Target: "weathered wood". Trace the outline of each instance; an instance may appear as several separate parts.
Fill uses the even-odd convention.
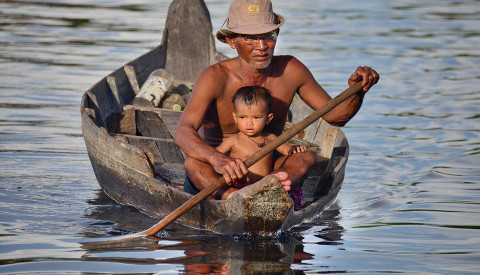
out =
[[[127,139],[128,143],[139,147],[152,153],[155,159],[155,163],[165,163],[163,162],[172,163],[176,163],[183,164],[184,160],[185,160],[183,154],[179,148],[174,144],[173,139],[165,138],[156,138],[139,136],[129,135],[122,135]]]
[[[112,93],[116,101],[118,109],[120,109],[122,108],[122,104],[117,87],[116,81],[115,77],[111,76],[107,76],[106,79]]]
[[[121,113],[113,113],[108,116],[106,122],[106,127],[108,131],[112,133],[129,134],[134,135],[136,132],[135,109],[130,107],[128,108],[124,108]]]
[[[175,132],[178,122],[182,112],[177,111],[158,108],[154,107],[142,106],[126,105],[124,108],[128,107],[126,106],[131,106],[137,110],[142,111],[146,111],[153,112],[160,116],[162,120],[162,121],[167,128],[171,134],[173,136]]]
[[[292,124],[296,124],[305,118],[312,113],[313,113],[313,110],[301,100],[299,96],[295,96],[292,103],[290,107],[290,111],[292,112]],[[323,120],[319,120],[313,123],[304,130],[304,134],[303,139],[311,142],[313,141],[318,128],[318,126],[321,122]]]
[[[181,112],[177,111],[169,110],[164,110],[166,111],[162,111],[161,117],[164,124],[170,132],[172,136],[174,136],[176,128],[177,128],[179,117],[180,119]]]
[[[110,134],[115,137],[122,136],[126,138],[132,139],[143,140],[159,141],[164,142],[169,142],[173,143],[173,139],[169,138],[161,138],[149,137],[133,135],[125,134],[112,134],[114,133]]]
[[[175,1],[170,5],[164,31],[162,42],[168,49],[176,49],[167,51],[165,69],[174,76],[175,80],[188,81],[196,79],[197,75],[206,67],[216,62],[221,58],[217,53],[214,39],[212,35],[212,27],[209,12],[204,2],[200,0],[183,0],[179,1]]]
[[[153,112],[144,111],[136,110],[136,118],[137,132],[144,136],[148,137],[165,138],[172,138],[172,136],[168,129],[162,121],[161,117],[157,114]]]
[[[129,65],[125,65],[123,68],[130,84],[136,96],[136,93],[137,95],[140,89],[135,73],[134,67]]]
[[[175,186],[181,190],[183,190],[185,170],[184,169],[183,163],[156,163],[155,166],[155,173],[156,177],[163,179],[166,182],[171,184]]]
[[[113,96],[107,83],[106,77],[99,82],[90,90],[95,96],[96,101],[98,102],[99,112],[103,121],[105,121],[108,116],[113,113],[121,112],[121,109],[118,108],[118,104],[116,100]]]
[[[157,146],[164,156],[165,162],[172,163],[179,163],[183,164],[185,160],[183,155],[180,149],[176,146],[174,145],[173,140],[168,142],[164,141],[156,141]]]
[[[334,128],[326,131],[326,133],[322,146],[321,151],[321,155],[324,157],[330,158],[334,147],[339,129],[338,128]]]
[[[89,102],[86,102],[87,105],[86,108],[90,107],[90,108],[94,107],[99,108],[98,101],[97,103],[96,96],[89,90],[84,93],[88,96],[88,98],[93,104],[95,106],[92,106],[92,104],[89,104]]]
[[[154,165],[159,162],[164,163],[165,161],[163,157],[163,155],[161,151],[158,147],[155,140],[154,140],[147,138],[139,138],[136,136],[123,136],[127,139],[128,143],[140,148],[146,151],[148,151],[152,153],[154,161],[153,160]]]
[[[85,102],[85,108],[84,110],[88,111],[87,113],[91,118],[97,125],[99,127],[105,127],[105,123],[103,120],[98,103],[96,99],[96,96],[90,91],[92,90],[88,90],[84,95],[82,99],[83,102]]]

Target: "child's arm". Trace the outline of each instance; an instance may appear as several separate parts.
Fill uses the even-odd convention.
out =
[[[277,151],[284,155],[289,155],[301,152],[305,152],[306,150],[307,149],[303,146],[299,145],[294,145],[286,143],[283,144],[277,148]]]
[[[225,154],[231,151],[231,150],[233,146],[233,136],[225,139],[224,139],[220,145],[216,147],[216,151],[217,150],[222,153]]]

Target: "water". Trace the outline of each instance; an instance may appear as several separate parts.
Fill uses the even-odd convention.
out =
[[[480,270],[480,157],[480,90],[480,7],[477,1],[431,0],[389,1],[274,1],[275,10],[287,19],[281,31],[276,53],[295,55],[310,68],[318,81],[334,96],[345,88],[348,77],[358,65],[372,65],[381,75],[381,82],[368,93],[361,111],[344,129],[350,143],[351,153],[343,186],[336,203],[318,218],[272,238],[249,236],[224,236],[173,225],[162,233],[162,238],[115,244],[99,244],[94,241],[144,229],[157,222],[133,209],[119,205],[103,195],[96,181],[88,158],[80,128],[79,104],[82,93],[102,77],[160,43],[169,1],[120,0],[116,1],[6,1],[0,3],[0,273],[74,273],[145,273],[149,274],[210,273],[312,274],[319,273],[385,273],[432,274],[475,273]],[[215,31],[223,22],[229,4],[227,0],[207,1]],[[232,57],[233,51],[217,41],[217,49]]]

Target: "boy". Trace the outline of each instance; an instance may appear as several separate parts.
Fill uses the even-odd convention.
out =
[[[234,107],[233,118],[239,130],[238,133],[224,139],[223,141],[216,149],[224,154],[229,153],[230,157],[244,160],[261,148],[272,141],[277,137],[275,134],[264,131],[265,126],[273,119],[273,115],[270,111],[272,103],[272,97],[266,88],[259,86],[247,86],[239,89],[232,98]],[[274,153],[272,152],[257,162],[249,168],[247,176],[234,183],[234,187],[241,188],[257,181],[272,172]],[[289,155],[300,152],[306,152],[306,147],[284,143],[275,150],[284,155]],[[296,210],[301,206],[301,188],[299,187],[289,192],[294,200]]]

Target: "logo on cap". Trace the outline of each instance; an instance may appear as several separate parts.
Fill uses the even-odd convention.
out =
[[[258,14],[259,12],[259,6],[257,5],[249,5],[248,8],[248,13],[251,14]]]

